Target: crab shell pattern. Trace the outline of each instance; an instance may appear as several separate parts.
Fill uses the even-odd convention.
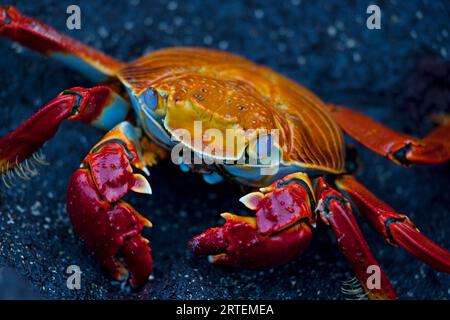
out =
[[[343,134],[319,98],[305,88],[268,68],[253,63],[246,59],[226,52],[197,48],[171,48],[156,51],[128,64],[119,70],[117,75],[127,88],[136,112],[139,116],[146,133],[162,145],[170,148],[178,140],[177,129],[185,129],[194,137],[194,122],[200,121],[203,131],[213,128],[220,130],[225,138],[227,129],[238,133],[244,131],[245,146],[221,150],[221,143],[215,148],[225,156],[217,160],[237,160],[243,155],[251,140],[256,138],[261,130],[269,133],[275,129],[280,133],[277,147],[280,152],[280,169],[278,175],[268,177],[259,175],[259,168],[246,165],[224,165],[224,171],[241,183],[262,186],[270,183],[287,173],[311,171],[339,174],[344,172],[345,154]],[[196,147],[192,141],[185,141],[186,146],[203,155],[214,158],[216,154],[205,154],[204,149],[211,145],[211,141],[199,140],[204,143]],[[156,99],[145,99],[156,94]]]

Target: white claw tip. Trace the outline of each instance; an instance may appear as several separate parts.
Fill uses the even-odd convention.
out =
[[[256,210],[259,202],[264,196],[261,192],[252,192],[240,198],[239,201],[245,205],[248,208],[252,210]]]
[[[130,189],[135,192],[147,194],[151,195],[152,194],[152,190],[150,185],[146,178],[140,174],[134,174],[135,182],[134,186]]]

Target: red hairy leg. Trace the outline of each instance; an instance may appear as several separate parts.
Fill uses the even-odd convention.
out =
[[[367,295],[369,299],[396,299],[396,294],[388,278],[373,256],[363,235],[354,217],[351,206],[347,200],[339,193],[330,187],[323,178],[319,178],[316,183],[316,199],[318,199],[317,211],[318,211],[323,222],[330,226],[336,238],[339,249],[346,258],[353,269],[364,291]],[[367,283],[371,274],[369,271],[369,266],[378,266],[380,271],[380,288],[369,289]]]
[[[223,226],[210,229],[195,237],[189,242],[189,246],[195,255],[209,255],[211,263],[234,267],[246,267],[253,268],[278,265],[286,263],[303,252],[309,245],[312,235],[312,226],[316,223],[312,211],[314,200],[311,184],[307,176],[301,173],[297,173],[288,176],[263,189],[259,192],[251,193],[240,199],[249,209],[256,210],[256,217],[243,217],[227,213],[221,215],[226,221]]]
[[[18,166],[18,176],[26,176],[28,169],[26,166],[30,166],[29,162],[24,162],[25,166],[20,164],[27,159],[33,159],[33,154],[48,140],[54,136],[63,120],[81,121],[103,129],[111,129],[111,124],[116,124],[124,120],[128,112],[129,105],[116,93],[106,86],[99,86],[91,88],[83,88],[77,87],[64,91],[58,96],[49,102],[41,109],[33,115],[15,130],[0,139],[0,174],[4,174]],[[3,181],[8,185],[4,176]]]
[[[55,58],[68,65],[77,69],[95,81],[102,81],[112,76],[122,67],[122,63],[105,54],[94,49],[74,39],[60,33],[49,26],[37,20],[24,15],[18,11],[15,7],[8,5],[0,5],[0,36],[8,38],[43,54]]]
[[[369,221],[376,231],[382,235],[390,245],[399,245],[416,257],[439,271],[450,273],[450,254],[448,251],[436,244],[421,233],[410,219],[405,215],[397,213],[394,209],[379,199],[356,180],[353,176],[346,175],[336,179],[336,184],[341,190],[346,192],[361,212]]]
[[[436,128],[423,139],[419,139],[394,131],[371,119],[359,112],[348,108],[329,104],[328,107],[333,118],[347,134],[371,150],[383,156],[400,165],[425,164],[437,164],[444,163],[450,160],[450,122],[447,117],[442,117],[441,125]]]
[[[137,192],[151,194],[151,189],[146,179],[140,174],[134,173],[134,167],[145,171],[139,139],[140,132],[127,122],[123,122],[109,132],[98,144],[93,147],[82,163],[80,167],[72,176],[69,183],[67,195],[67,209],[76,233],[93,252],[102,265],[109,270],[110,274],[117,280],[123,280],[130,274],[129,282],[133,286],[139,286],[146,282],[152,270],[152,259],[148,240],[140,235],[144,226],[151,226],[150,222],[122,199],[131,190]]]

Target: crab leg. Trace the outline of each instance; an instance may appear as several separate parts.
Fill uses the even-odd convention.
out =
[[[49,56],[79,71],[94,81],[102,81],[115,74],[118,69],[123,65],[120,62],[105,54],[100,52],[58,32],[44,23],[24,15],[19,12],[15,7],[8,5],[0,5],[0,35],[22,44],[45,55]]]
[[[140,235],[144,226],[151,226],[150,222],[122,199],[131,190],[137,192],[151,194],[151,189],[145,177],[134,172],[133,168],[146,170],[141,158],[143,154],[138,140],[140,134],[127,122],[123,122],[108,133],[98,144],[93,147],[82,163],[80,167],[72,176],[70,180],[67,195],[67,209],[75,230],[78,235],[115,279],[124,281],[129,273],[131,277],[129,281],[132,286],[138,286],[146,282],[152,270],[152,259],[148,240]]]
[[[371,274],[368,271],[370,266],[380,266],[372,254],[354,217],[351,206],[343,196],[333,189],[322,178],[318,178],[316,185],[316,196],[319,201],[317,209],[322,220],[331,227],[336,238],[339,249],[352,267],[362,287],[370,299],[396,299],[396,293],[384,271],[380,267],[380,287],[369,289],[367,283]]]
[[[356,180],[354,177],[346,175],[338,178],[336,183],[339,188],[347,193],[361,212],[378,232],[383,235],[386,240],[389,244],[401,246],[419,259],[436,269],[443,272],[450,273],[450,253],[446,250],[433,242],[425,236],[417,229],[412,221],[405,215],[398,214],[394,209],[379,199]]]
[[[129,106],[121,97],[106,86],[99,86],[86,89],[77,87],[63,92],[58,96],[52,100],[15,130],[4,137],[0,139],[0,174],[4,174],[18,166],[27,159],[32,158],[36,151],[48,140],[53,137],[64,119],[84,122],[103,129],[110,129],[116,124],[124,120],[128,112]]]
[[[442,124],[422,139],[418,139],[401,133],[396,132],[378,123],[359,112],[344,107],[332,105],[328,105],[331,114],[334,119],[346,133],[368,148],[398,164],[407,166],[413,164],[435,164],[444,163],[450,160],[450,122],[447,117],[442,117]]]

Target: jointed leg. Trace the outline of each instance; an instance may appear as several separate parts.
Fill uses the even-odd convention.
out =
[[[345,198],[339,193],[333,189],[320,177],[316,183],[316,197],[318,201],[317,209],[322,220],[331,227],[336,238],[339,249],[352,267],[364,291],[370,299],[396,299],[396,294],[388,278],[379,266],[372,254],[354,217],[351,206]],[[380,271],[380,288],[368,288],[367,281],[371,275],[369,266],[378,266]]]
[[[107,86],[99,86],[91,88],[73,88],[65,91],[52,100],[15,130],[4,137],[0,139],[0,174],[7,174],[2,178],[7,186],[14,175],[10,170],[14,169],[18,176],[23,177],[27,175],[29,163],[26,159],[33,158],[34,153],[48,140],[52,138],[58,129],[61,122],[65,119],[84,122],[103,129],[109,129],[126,118],[128,112],[129,106],[127,102]]]
[[[256,217],[241,217],[227,213],[222,215],[226,220],[224,226],[212,228],[193,238],[188,244],[195,255],[210,255],[210,261],[215,264],[237,267],[253,267],[275,266],[289,261],[303,252],[309,244],[312,236],[312,227],[316,225],[315,207],[318,198],[317,209],[323,221],[331,227],[336,236],[339,248],[353,268],[365,292],[350,292],[354,294],[366,295],[372,299],[396,299],[396,294],[384,272],[380,268],[380,288],[368,289],[367,282],[370,275],[368,267],[372,265],[379,266],[373,257],[353,216],[352,210],[348,202],[337,192],[329,187],[323,179],[318,179],[314,196],[311,180],[303,173],[295,173],[275,182],[268,187],[243,197],[241,201],[249,208],[256,211]]]
[[[8,38],[21,44],[60,61],[65,64],[76,69],[94,81],[102,81],[115,74],[118,69],[123,65],[120,62],[105,54],[98,51],[62,34],[45,24],[39,21],[21,14],[15,7],[7,5],[0,5],[0,36]]]
[[[131,276],[130,285],[137,286],[146,282],[152,270],[152,259],[147,239],[142,237],[141,233],[144,226],[151,226],[151,223],[122,199],[131,190],[137,192],[151,194],[151,189],[146,179],[140,174],[134,173],[134,167],[145,171],[145,165],[142,160],[143,152],[139,144],[140,132],[133,127],[127,122],[123,122],[108,133],[98,144],[93,147],[80,166],[70,179],[67,195],[67,209],[76,232],[116,280],[124,280],[129,272]]]
[[[361,212],[370,222],[377,231],[382,234],[388,243],[401,246],[419,259],[440,271],[450,273],[450,254],[449,252],[433,242],[425,236],[417,229],[412,221],[405,215],[398,214],[394,209],[379,199],[363,186],[352,176],[342,176],[337,179],[336,183],[339,188],[347,193]]]
[[[400,165],[423,164],[435,164],[444,163],[450,160],[450,121],[443,121],[443,123],[423,139],[419,139],[400,133],[394,131],[378,123],[359,112],[344,107],[332,105],[328,105],[332,116],[345,132],[353,138],[368,148],[377,153],[386,157],[392,161]]]
[[[151,165],[164,156],[164,152],[146,139],[139,137],[140,133],[127,123],[122,123],[107,134],[91,151],[84,161],[81,167],[71,178],[68,193],[68,211],[76,231],[103,264],[116,279],[124,279],[128,270],[131,274],[130,284],[137,285],[143,283],[151,272],[152,262],[147,240],[139,236],[144,225],[150,225],[149,221],[142,217],[128,204],[121,199],[129,190],[146,193],[152,192],[146,180],[142,175],[133,173],[133,167],[146,172],[146,165]],[[126,101],[106,86],[100,86],[89,89],[75,88],[65,91],[47,104],[18,128],[0,140],[0,172],[7,187],[14,172],[20,177],[26,177],[30,169],[28,160],[48,140],[55,134],[64,119],[81,121],[105,129],[127,117],[129,107]],[[125,266],[117,257],[122,256]]]

